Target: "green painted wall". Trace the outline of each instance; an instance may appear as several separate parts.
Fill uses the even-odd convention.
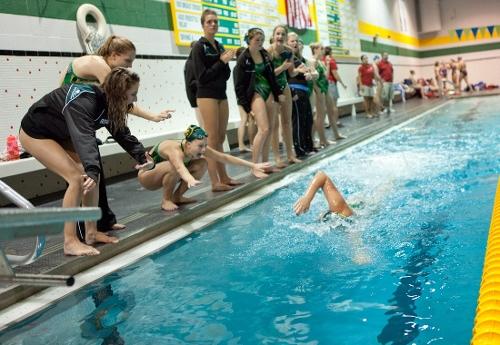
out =
[[[114,24],[166,30],[173,30],[171,9],[169,3],[156,0],[49,0],[0,0],[0,13],[69,20],[75,20],[78,7],[82,4],[88,3],[96,6],[103,12],[109,24]]]

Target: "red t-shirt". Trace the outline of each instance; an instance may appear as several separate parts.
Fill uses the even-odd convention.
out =
[[[393,82],[393,67],[391,62],[383,60],[379,61],[381,62],[378,62],[377,66],[379,70],[379,74],[382,80],[386,82]]]
[[[333,83],[337,83],[337,81],[332,72],[338,70],[338,68],[336,62],[334,58],[330,57],[330,63],[329,61],[330,68],[330,72],[328,76],[328,81]],[[326,57],[323,57],[323,61],[325,64],[326,66]]]
[[[361,65],[358,70],[361,76],[361,84],[367,86],[373,86],[374,72],[374,68],[372,64],[361,64]]]

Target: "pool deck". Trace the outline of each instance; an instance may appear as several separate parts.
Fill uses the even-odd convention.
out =
[[[102,254],[97,256],[87,257],[70,257],[63,255],[63,235],[48,237],[44,254],[32,264],[15,268],[15,273],[35,273],[75,275],[117,255],[125,252],[147,241],[163,234],[179,226],[211,212],[270,184],[279,181],[289,174],[319,161],[328,156],[346,149],[373,136],[445,103],[446,99],[425,100],[411,99],[404,103],[400,103],[393,105],[396,111],[390,115],[385,115],[370,120],[361,114],[341,118],[342,127],[339,131],[348,137],[332,145],[309,157],[301,163],[288,166],[279,173],[275,173],[260,181],[251,176],[247,168],[236,166],[228,166],[229,175],[246,183],[231,191],[222,193],[212,193],[207,178],[204,177],[202,186],[189,191],[186,195],[198,199],[197,203],[184,205],[174,212],[167,212],[160,209],[162,190],[152,192],[144,190],[134,177],[109,183],[107,187],[109,202],[120,223],[126,224],[127,229],[112,233],[121,239],[118,244],[96,246]],[[44,288],[16,285],[0,285],[0,310],[42,290]],[[250,153],[239,154],[234,149],[232,154],[250,160]],[[15,247],[25,249],[34,242],[25,241]],[[42,206],[60,206],[62,200],[55,200]],[[331,130],[326,129],[326,134],[331,137]]]

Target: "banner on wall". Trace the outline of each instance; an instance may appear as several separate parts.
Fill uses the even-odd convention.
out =
[[[287,24],[290,28],[294,29],[301,30],[312,28],[313,23],[309,9],[309,4],[308,0],[286,0],[287,8]]]
[[[475,39],[473,40],[482,39],[493,38],[496,32],[497,37],[500,36],[500,25],[489,25],[487,26],[475,27],[465,28],[461,28],[453,29],[449,30],[449,34],[451,38],[458,38],[458,40],[462,40]]]
[[[170,0],[173,20],[175,43],[180,46],[189,46],[192,41],[197,40],[203,35],[200,20],[201,14],[206,7],[215,10],[219,18],[219,33],[215,36],[225,47],[235,48],[241,46],[245,34],[249,28],[257,27],[262,28],[268,40],[272,32],[273,28],[278,25],[287,24],[290,19],[290,28],[306,30],[309,38],[304,40],[306,44],[317,40],[317,25],[315,13],[310,10],[315,9],[313,0],[207,0],[203,1],[197,0]],[[287,10],[290,3],[290,11]]]
[[[199,39],[203,34],[200,21],[201,15],[204,9],[212,9],[217,13],[219,21],[219,32],[216,36],[217,40],[225,46],[232,47],[240,46],[241,42],[240,31],[238,17],[238,13],[235,0],[212,0],[204,1],[178,0],[174,0],[170,2],[172,11],[175,41],[178,46],[189,46],[191,42]]]
[[[331,47],[335,55],[352,56],[359,56],[361,53],[357,14],[354,1],[348,0],[316,0],[316,10],[318,26],[320,29],[319,38],[322,43]]]

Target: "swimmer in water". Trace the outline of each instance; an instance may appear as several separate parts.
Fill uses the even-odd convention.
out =
[[[328,211],[322,213],[320,217],[320,221],[327,221],[329,217],[334,214],[339,216],[342,219],[352,221],[351,217],[356,214],[347,203],[330,178],[322,171],[317,172],[303,196],[298,199],[294,205],[294,210],[297,216],[298,215],[305,213],[309,210],[310,205],[317,191],[321,188],[328,203]],[[359,234],[359,232],[349,231],[348,234],[354,253],[353,261],[359,264],[366,264],[372,261],[366,252],[363,250],[365,247]]]

